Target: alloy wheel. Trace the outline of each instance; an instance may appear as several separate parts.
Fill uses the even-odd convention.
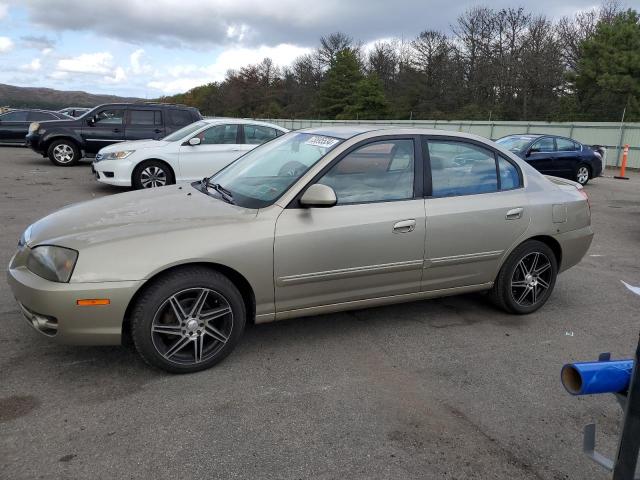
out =
[[[72,161],[74,156],[74,152],[72,147],[67,144],[61,143],[63,144],[56,145],[53,150],[53,155],[56,161],[60,163],[68,163]]]
[[[527,307],[535,305],[543,300],[552,283],[552,265],[550,260],[544,253],[538,252],[531,252],[523,257],[517,264],[512,276],[511,283],[511,292],[513,299],[518,305]]]
[[[143,188],[149,188],[163,186],[167,185],[167,176],[164,170],[159,167],[155,166],[148,166],[141,171],[140,177],[140,181]]]
[[[190,288],[176,293],[163,302],[155,314],[151,327],[152,342],[156,350],[165,360],[182,365],[194,365],[205,362],[215,356],[228,343],[233,327],[233,315],[230,304],[226,298],[218,292],[207,288]]]
[[[589,171],[587,167],[585,166],[581,166],[578,170],[576,176],[578,183],[583,184],[587,183],[587,182],[589,178]]]

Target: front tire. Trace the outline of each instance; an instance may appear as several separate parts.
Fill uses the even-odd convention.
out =
[[[131,333],[137,351],[148,364],[172,373],[190,373],[210,368],[230,354],[237,344],[243,332],[246,321],[246,310],[241,294],[231,281],[223,275],[213,270],[202,267],[188,267],[172,271],[150,285],[135,303],[131,318]]]
[[[490,295],[495,304],[507,312],[517,314],[526,314],[534,312],[543,306],[550,296],[555,285],[558,269],[557,260],[552,250],[545,244],[536,240],[528,240],[517,247],[509,256],[502,267],[491,291]]]
[[[50,144],[47,152],[47,156],[54,165],[59,166],[63,166],[65,167],[75,165],[79,162],[81,155],[80,149],[78,147],[73,141],[63,139],[54,141]]]
[[[132,184],[135,189],[151,188],[169,185],[175,183],[175,178],[172,171],[168,165],[162,161],[152,160],[145,161],[136,166],[132,175]]]
[[[580,164],[576,169],[575,173],[574,180],[582,185],[586,185],[588,182],[591,175],[590,168],[584,164]]]

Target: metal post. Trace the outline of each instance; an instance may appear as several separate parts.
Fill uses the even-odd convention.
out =
[[[635,359],[635,366],[627,396],[622,434],[621,435],[617,458],[615,463],[613,480],[634,480],[640,449],[640,340],[636,350]]]
[[[616,168],[619,164],[620,152],[621,151],[624,134],[624,120],[626,112],[626,105],[623,111],[620,126],[619,132],[619,136],[618,145],[616,151]]]

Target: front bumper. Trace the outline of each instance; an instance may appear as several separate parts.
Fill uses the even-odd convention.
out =
[[[42,135],[37,132],[31,132],[27,134],[25,138],[27,146],[36,152],[42,155],[46,154],[42,145]]]
[[[103,183],[116,186],[127,187],[131,187],[131,177],[134,166],[131,162],[126,159],[124,160],[110,160],[94,161],[92,164],[92,171],[96,177],[97,180]]]
[[[121,341],[122,325],[128,304],[143,281],[129,281],[90,283],[62,283],[52,282],[35,275],[24,266],[10,268],[7,274],[8,283],[28,323],[41,333],[59,343],[82,345],[119,345]],[[76,302],[80,299],[99,299],[110,299],[110,305],[90,306],[78,306]]]

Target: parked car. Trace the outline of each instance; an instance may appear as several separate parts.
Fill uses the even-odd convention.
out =
[[[91,110],[91,108],[81,107],[67,107],[65,108],[60,110],[57,112],[63,113],[70,116],[75,118],[83,115],[89,111]]]
[[[102,148],[113,143],[141,139],[159,139],[185,126],[202,119],[198,109],[180,105],[156,103],[115,103],[101,105],[86,113],[81,117],[66,122],[49,122],[45,124],[34,123],[30,127],[26,139],[29,146],[38,153],[48,158],[55,166],[70,166],[76,164],[85,155],[94,155]]]
[[[29,125],[33,122],[37,122],[53,120],[68,120],[72,118],[60,112],[53,112],[45,110],[29,109],[16,109],[0,114],[0,143],[18,145],[25,145],[25,137],[28,133]]]
[[[192,372],[213,366],[234,349],[248,321],[262,322],[486,290],[499,307],[516,315],[534,312],[549,299],[559,273],[578,263],[588,250],[593,234],[587,195],[577,182],[544,176],[510,152],[476,135],[423,129],[354,126],[308,129],[287,133],[252,150],[210,178],[198,182],[113,195],[67,207],[29,226],[24,233],[7,272],[10,286],[29,324],[56,342],[82,344],[119,344],[123,336],[132,338],[138,352],[150,364],[172,372]],[[459,165],[454,158],[474,152],[476,160]]]
[[[519,134],[506,136],[496,140],[498,144],[522,158],[529,164],[542,173],[571,179],[583,185],[587,184],[590,179],[600,176],[602,172],[602,150],[590,147],[569,138],[551,135],[527,134]]]
[[[137,189],[162,186],[182,181],[191,181],[212,175],[248,151],[265,142],[289,131],[274,124],[238,119],[216,119],[198,121],[173,133],[162,139],[119,143],[101,149],[96,156],[92,167],[98,181],[111,185],[133,187]]]

